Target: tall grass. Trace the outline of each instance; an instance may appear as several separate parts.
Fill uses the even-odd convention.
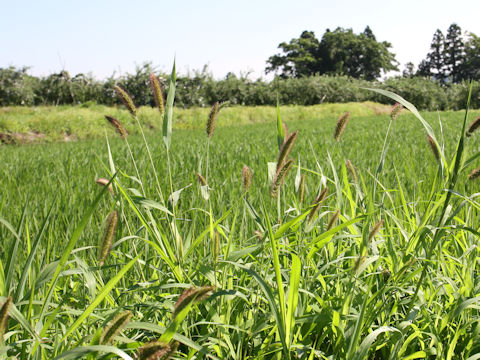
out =
[[[350,121],[290,122],[288,132],[279,111],[276,122],[242,129],[217,128],[210,147],[204,133],[173,131],[173,95],[167,95],[161,137],[109,137],[107,143],[80,143],[5,149],[3,175],[5,189],[36,187],[32,201],[8,193],[2,196],[0,234],[5,245],[0,252],[0,311],[9,314],[0,321],[4,333],[0,357],[44,359],[80,358],[149,358],[354,359],[477,358],[480,351],[478,213],[476,170],[480,156],[468,109],[461,119],[447,113],[447,119],[424,118],[413,105],[393,93],[379,91],[410,111],[366,120],[351,113]],[[208,200],[195,186],[198,166],[209,157]],[[61,167],[50,168],[40,154],[42,149],[62,157]],[[27,163],[22,177],[11,176],[15,164]],[[426,136],[438,151],[438,161],[432,156]],[[81,164],[75,170],[71,159],[74,151]],[[218,125],[229,109],[218,113]],[[135,126],[143,126],[134,110]],[[104,178],[99,189],[94,180]],[[170,82],[176,83],[173,69]],[[98,161],[90,161],[94,151]],[[40,194],[54,195],[46,200]]]

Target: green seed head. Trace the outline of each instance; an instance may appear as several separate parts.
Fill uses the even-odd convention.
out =
[[[159,80],[155,74],[151,73],[150,76],[150,84],[153,92],[154,98],[155,103],[160,112],[161,116],[163,116],[164,112],[164,101],[163,92]]]
[[[119,86],[115,84],[114,88],[117,93],[117,94],[123,103],[134,117],[137,115],[137,110],[133,101],[130,95],[123,89]]]
[[[109,214],[109,215],[105,224],[103,235],[100,241],[98,251],[98,256],[99,264],[101,267],[104,263],[107,256],[110,251],[116,233],[118,220],[118,214],[115,210]]]
[[[114,320],[111,320],[104,330],[101,336],[100,340],[100,344],[108,344],[112,342],[114,337],[119,334],[124,327],[128,324],[133,315],[130,311],[125,311],[115,316]]]
[[[174,318],[182,310],[192,302],[196,303],[205,299],[209,297],[211,292],[214,290],[214,286],[205,286],[201,287],[192,287],[186,290],[182,293],[174,307],[174,311],[171,318]]]
[[[279,191],[286,177],[286,176],[292,167],[293,165],[293,160],[290,159],[281,166],[277,171],[273,180],[270,193],[273,198],[277,197],[279,193]]]
[[[177,350],[179,343],[177,342],[165,343],[157,340],[152,342],[147,343],[138,349],[138,353],[137,360],[169,360]]]
[[[298,135],[298,131],[297,131],[293,133],[284,141],[279,151],[277,162],[277,171],[284,164],[288,157],[292,149]]]
[[[218,101],[212,105],[212,106],[208,117],[206,130],[208,138],[209,137],[213,135],[216,123],[216,121],[220,108]]]
[[[337,142],[339,141],[341,136],[345,130],[346,127],[350,118],[350,114],[349,112],[345,112],[345,113],[341,115],[337,122],[334,134],[334,138]]]
[[[247,166],[245,165],[242,170],[242,181],[243,187],[245,192],[248,192],[252,182],[252,173],[251,169]]]

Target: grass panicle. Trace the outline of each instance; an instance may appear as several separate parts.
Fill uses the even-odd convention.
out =
[[[123,103],[127,108],[133,117],[137,117],[137,110],[135,105],[130,95],[123,89],[119,86],[115,84],[114,88],[117,94]]]
[[[475,131],[480,127],[480,116],[477,116],[469,126],[467,130],[466,135],[468,137],[472,136]]]
[[[287,159],[294,145],[298,135],[298,131],[295,131],[295,132],[288,136],[280,148],[277,160],[277,171],[281,168]]]
[[[473,170],[471,172],[468,176],[468,179],[471,181],[478,179],[480,176],[480,167],[478,168],[476,168]]]
[[[352,178],[354,182],[358,182],[357,172],[356,171],[355,167],[352,162],[348,159],[345,162],[345,163],[347,170]]]
[[[207,135],[210,138],[213,134],[215,129],[216,123],[216,122],[220,108],[219,102],[217,100],[212,106],[208,117],[206,129]]]
[[[384,221],[382,220],[381,220],[374,224],[374,225],[371,229],[369,233],[368,239],[370,242],[381,228],[383,225]]]
[[[159,110],[161,118],[164,114],[164,97],[162,89],[160,82],[158,78],[155,74],[151,73],[150,76],[150,86],[151,86],[154,97],[154,101],[156,106]]]
[[[122,138],[123,139],[125,140],[128,135],[128,133],[124,126],[115,118],[107,115],[105,117],[110,124],[114,127]]]
[[[124,311],[124,312],[117,314],[108,324],[105,328],[100,338],[100,344],[109,344],[113,341],[114,337],[118,335],[122,330],[130,321],[133,316],[132,312],[128,311]]]
[[[328,223],[327,227],[327,231],[333,228],[337,223],[339,218],[340,212],[340,210],[336,210],[332,215]]]
[[[179,343],[177,342],[173,342],[167,343],[156,340],[145,344],[139,348],[137,358],[137,360],[169,360],[174,355],[177,350]]]
[[[392,107],[390,112],[390,116],[392,121],[396,120],[402,111],[404,107],[403,106],[403,105],[397,102]]]
[[[4,343],[3,342],[3,337],[6,332],[10,308],[13,301],[13,299],[10,295],[2,305],[0,308],[0,344]]]
[[[248,192],[251,186],[252,182],[252,177],[253,177],[251,169],[247,166],[245,165],[242,169],[242,182],[243,188],[245,192]]]
[[[344,132],[349,121],[350,117],[350,112],[344,112],[337,121],[335,130],[334,134],[334,138],[337,142],[340,141],[341,136]]]
[[[175,305],[172,317],[173,318],[183,309],[189,304],[193,301],[195,303],[199,302],[209,297],[211,293],[215,288],[214,286],[205,286],[201,287],[191,287],[183,292],[180,296]]]
[[[275,198],[278,196],[280,189],[283,184],[286,177],[293,165],[293,159],[292,161],[291,159],[287,161],[277,170],[271,186],[271,190],[270,193],[273,198]]]
[[[109,215],[106,221],[103,234],[99,244],[98,251],[98,257],[99,265],[101,266],[104,264],[105,260],[109,253],[115,237],[118,223],[118,215],[117,211],[112,211]]]
[[[315,217],[326,198],[328,194],[328,187],[325,187],[316,197],[313,203],[313,206],[307,218],[307,225],[311,224],[315,218]]]
[[[205,177],[204,177],[199,173],[197,171],[196,176],[198,181],[201,186],[205,186],[207,185],[207,181],[206,181]]]
[[[427,135],[427,140],[429,144],[431,149],[434,156],[437,161],[440,161],[440,153],[436,143],[435,142],[433,138],[429,135]]]
[[[108,184],[108,190],[113,197],[114,193],[112,184],[109,184],[109,180],[105,178],[98,178],[96,181],[97,184],[101,186],[107,186]]]
[[[300,203],[303,203],[305,195],[305,191],[306,175],[304,172],[301,176],[298,191],[298,199]]]

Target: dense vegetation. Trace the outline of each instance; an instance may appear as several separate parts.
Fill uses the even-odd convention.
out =
[[[314,105],[322,103],[338,103],[372,101],[387,104],[389,100],[382,96],[362,89],[362,87],[375,87],[395,92],[416,105],[420,109],[428,110],[463,109],[469,86],[465,83],[443,85],[438,81],[420,77],[400,77],[390,78],[382,82],[370,82],[343,76],[317,76],[285,79],[277,78],[270,82],[262,80],[251,81],[247,76],[239,77],[232,74],[221,80],[216,80],[205,70],[193,74],[177,77],[177,86],[175,98],[176,106],[184,108],[195,107],[207,107],[217,100],[228,101],[233,105],[257,106],[262,105],[275,105],[278,97],[281,104],[288,105]],[[65,72],[40,78],[29,75],[27,69],[8,68],[0,70],[0,106],[23,105],[42,105],[85,104],[96,103],[110,106],[119,103],[114,91],[114,85],[117,84],[128,90],[137,106],[147,105],[154,106],[153,95],[148,91],[149,75],[154,70],[150,64],[144,64],[133,73],[117,78],[109,78],[104,81],[99,81],[88,75],[81,74],[71,77]],[[471,107],[480,108],[480,82],[474,82]],[[168,91],[168,75],[159,74],[162,83]]]
[[[390,116],[354,117],[345,112],[339,119],[290,121],[287,128],[279,115],[270,123],[218,129],[214,125],[222,120],[221,104],[215,103],[206,119],[206,131],[184,130],[171,132],[175,77],[173,72],[165,109],[160,105],[164,97],[154,96],[163,121],[161,135],[129,137],[130,129],[113,118],[109,120],[119,134],[104,141],[2,148],[0,220],[0,325],[0,358],[62,359],[87,358],[159,359],[176,358],[289,359],[478,359],[480,352],[479,211],[478,160],[478,113],[418,113],[413,106],[392,93],[383,93],[407,107],[410,113],[396,105]],[[137,109],[121,89],[116,88],[136,126],[141,126]]]

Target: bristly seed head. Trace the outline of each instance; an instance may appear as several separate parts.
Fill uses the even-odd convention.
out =
[[[251,169],[247,166],[245,165],[242,169],[242,181],[243,187],[245,192],[248,192],[252,182],[252,173]]]
[[[375,224],[371,229],[369,233],[368,240],[371,241],[382,226],[384,221],[382,220],[381,220]]]
[[[206,180],[201,174],[197,172],[196,175],[200,185],[202,186],[206,186],[207,185],[207,181]]]
[[[219,102],[217,100],[212,106],[208,117],[206,130],[208,138],[209,136],[210,138],[213,134],[215,129],[216,121],[220,108]]]
[[[281,147],[279,151],[277,162],[277,171],[280,169],[287,159],[292,149],[298,135],[298,131],[296,131],[290,135],[284,142]]]
[[[123,89],[119,86],[115,84],[114,88],[121,100],[127,108],[134,118],[137,114],[137,110],[133,101],[130,95]]]
[[[153,92],[154,98],[155,103],[160,112],[161,116],[163,116],[164,112],[164,101],[163,92],[159,80],[155,74],[151,73],[150,76],[150,84]]]
[[[339,141],[341,136],[345,130],[346,127],[350,118],[350,114],[349,112],[345,112],[345,113],[341,115],[337,122],[334,134],[334,138],[337,142]]]
[[[325,187],[317,196],[314,201],[314,205],[310,211],[310,212],[307,219],[307,225],[311,223],[314,219],[318,211],[326,198],[326,197],[328,193],[328,187]]]
[[[399,103],[397,103],[392,106],[392,107],[390,115],[392,120],[392,121],[396,120],[399,115],[403,109],[403,105]]]
[[[0,308],[0,344],[4,343],[3,342],[3,337],[7,329],[8,318],[10,309],[13,299],[12,297],[8,297],[5,302],[4,302]]]
[[[109,182],[109,180],[105,178],[98,178],[96,181],[97,184],[101,186],[107,186],[107,185]],[[111,182],[109,186],[108,185],[108,190],[113,197],[114,193],[113,188]]]
[[[182,293],[174,307],[174,311],[171,318],[174,318],[182,310],[192,302],[195,303],[199,302],[209,297],[211,292],[216,288],[213,286],[205,286],[201,287],[192,287],[186,290]]]
[[[138,353],[137,358],[139,360],[169,360],[177,350],[179,343],[175,341],[170,343],[161,342],[157,340],[147,343],[138,349]]]
[[[109,122],[115,128],[122,138],[122,139],[126,139],[126,138],[128,134],[125,128],[124,127],[116,118],[106,115],[105,117]]]
[[[336,210],[334,214],[331,217],[326,229],[327,231],[334,227],[336,224],[339,218],[340,210]]]
[[[475,169],[469,174],[468,179],[472,181],[480,177],[480,168],[477,168]]]
[[[270,193],[273,198],[277,197],[279,193],[279,191],[286,177],[286,176],[293,165],[293,160],[289,159],[291,160],[286,161],[277,171],[273,180],[271,187],[271,191]]]
[[[348,171],[352,177],[355,182],[359,181],[358,180],[356,170],[354,166],[351,161],[347,159],[345,163]]]
[[[427,139],[430,146],[432,150],[434,156],[437,161],[440,161],[440,155],[439,150],[436,143],[435,142],[431,136],[427,134]]]
[[[116,233],[118,221],[118,215],[117,211],[112,211],[109,215],[106,221],[104,229],[103,235],[100,241],[98,251],[98,255],[99,265],[101,266],[104,264],[105,260],[109,253]]]
[[[130,311],[126,311],[116,315],[109,323],[105,328],[100,338],[99,343],[103,345],[108,344],[112,342],[114,337],[119,334],[122,330],[130,321],[133,315]]]
[[[304,172],[301,176],[300,183],[298,191],[298,198],[300,203],[303,203],[304,198],[305,194],[305,187],[306,179],[306,175]]]
[[[466,133],[467,138],[468,137],[472,136],[473,132],[480,127],[480,116],[478,116],[478,117],[474,119],[472,123],[470,124]]]

